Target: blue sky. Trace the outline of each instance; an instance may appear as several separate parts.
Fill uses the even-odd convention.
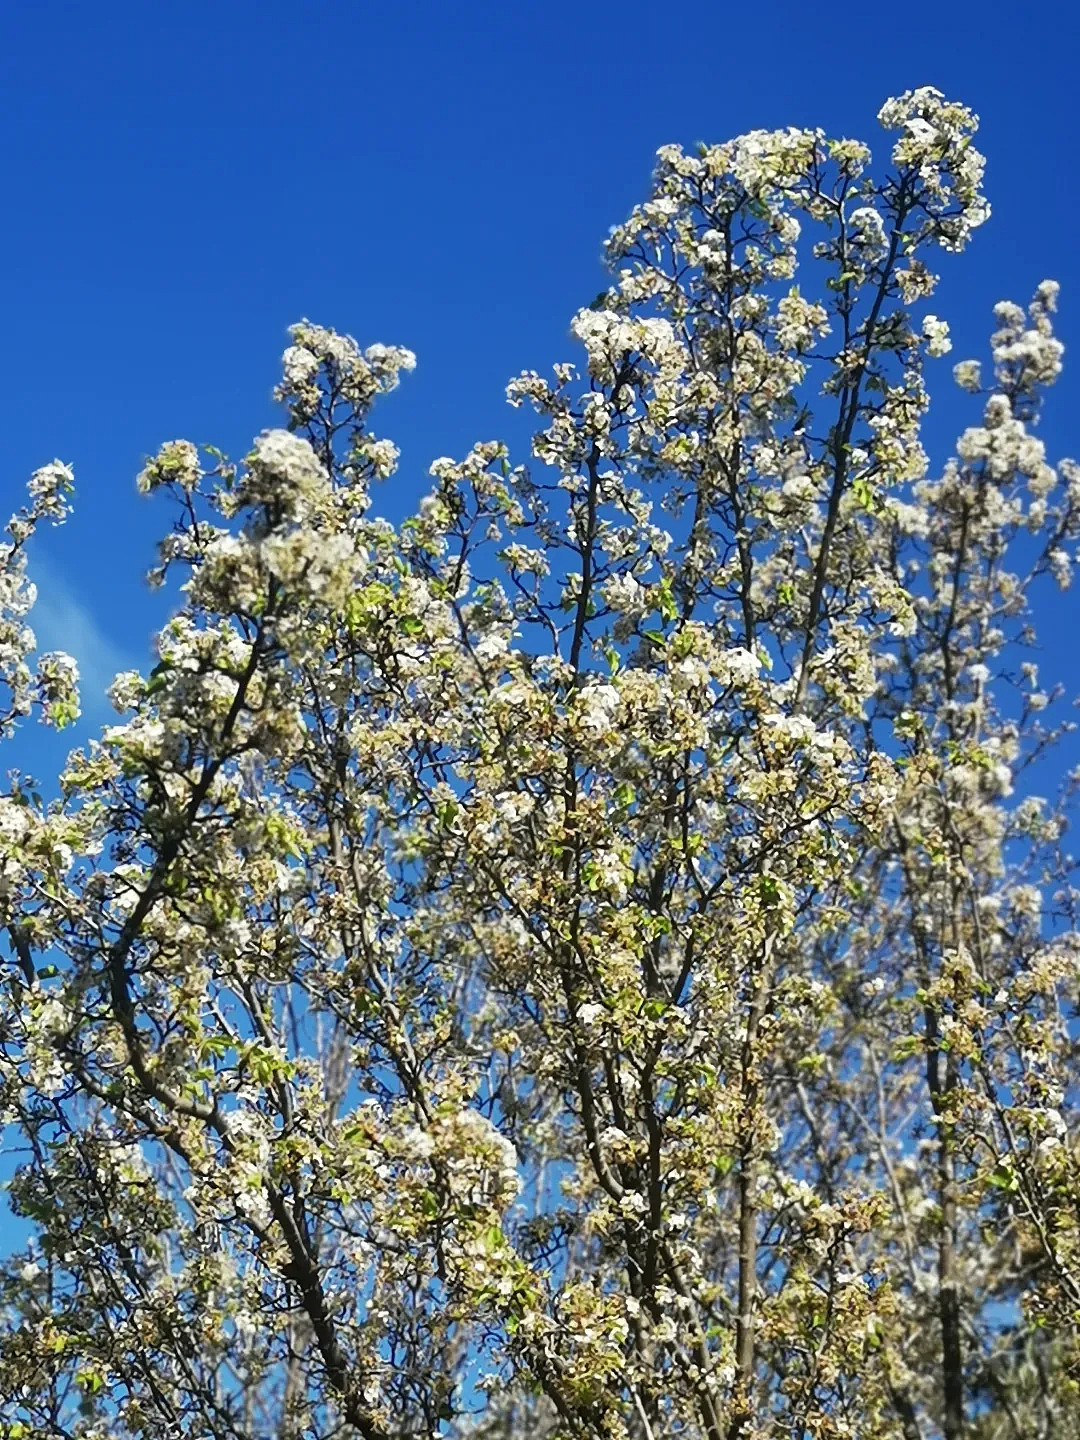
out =
[[[74,649],[87,674],[92,721],[105,718],[92,697],[115,667],[143,662],[163,605],[142,583],[169,510],[136,497],[133,475],[161,441],[183,436],[242,455],[252,435],[275,418],[269,399],[287,324],[302,317],[417,350],[420,366],[375,420],[403,449],[403,469],[378,498],[383,513],[398,519],[423,491],[431,457],[462,452],[474,440],[521,433],[502,398],[508,377],[570,356],[568,319],[602,287],[601,240],[643,193],[658,144],[722,140],[749,128],[807,124],[876,141],[876,110],[887,94],[931,82],[980,112],[994,217],[961,260],[946,264],[937,310],[952,322],[958,357],[983,351],[991,303],[1006,294],[1024,301],[1044,275],[1063,282],[1061,333],[1080,342],[1080,202],[1075,181],[1077,20],[1063,2],[1021,9],[992,3],[861,7],[837,22],[812,4],[628,3],[567,8],[496,4],[236,2],[9,4],[0,23],[0,93],[9,215],[0,235],[8,327],[1,353],[4,454],[0,485],[11,506],[32,468],[56,455],[76,466],[77,515],[35,548],[42,640]],[[1075,369],[1061,382],[1046,429],[1052,457],[1080,449],[1072,424],[1080,394]],[[933,382],[959,424],[969,420],[943,361]],[[53,749],[26,737],[9,760],[45,769]],[[1044,627],[1054,646],[1070,633],[1059,610]],[[1080,669],[1063,658],[1046,668],[1076,682]]]

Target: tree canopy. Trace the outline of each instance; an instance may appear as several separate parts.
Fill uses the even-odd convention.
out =
[[[989,365],[959,363],[955,456],[933,467],[923,447],[924,364],[950,351],[948,325],[930,312],[935,251],[960,252],[988,214],[972,112],[926,87],[885,103],[886,154],[809,129],[753,132],[724,145],[660,149],[650,194],[607,239],[612,285],[572,321],[584,359],[514,379],[507,396],[539,417],[529,465],[494,440],[431,466],[431,492],[401,525],[374,518],[371,488],[398,460],[369,417],[415,359],[305,321],[293,328],[277,395],[285,417],[240,462],[176,439],[145,464],[139,488],[171,497],[175,519],[152,580],[183,583],[149,674],[122,673],[110,692],[120,720],[68,759],[51,800],[14,772],[0,803],[0,923],[7,941],[0,1012],[0,1108],[18,1164],[8,1198],[31,1238],[0,1267],[0,1436],[5,1440],[300,1440],[542,1436],[569,1440],[1023,1440],[1080,1436],[1080,1156],[1076,1056],[1080,950],[1065,828],[1073,781],[1051,747],[1070,727],[1037,671],[1033,609],[1068,581],[1080,523],[1080,466],[1050,462],[1034,432],[1044,391],[1061,371],[1054,283],[995,310]],[[32,711],[61,726],[78,714],[73,662],[34,654],[25,548],[36,526],[65,515],[73,473],[58,461],[37,472],[0,558],[0,654],[8,735]]]

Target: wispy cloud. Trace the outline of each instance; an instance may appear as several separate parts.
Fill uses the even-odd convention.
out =
[[[72,655],[79,666],[81,703],[84,721],[96,726],[113,716],[112,708],[106,697],[106,691],[118,671],[142,667],[145,658],[131,655],[106,634],[88,605],[47,560],[37,554],[31,556],[27,571],[38,589],[38,599],[29,618],[37,639],[39,652],[62,650]]]

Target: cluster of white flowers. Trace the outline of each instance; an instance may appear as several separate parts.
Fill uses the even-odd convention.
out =
[[[669,321],[659,317],[630,318],[610,309],[583,309],[573,318],[571,330],[584,346],[588,356],[590,373],[598,381],[610,383],[627,356],[635,352],[657,365],[659,369],[681,369],[685,362],[685,353]]]
[[[620,708],[621,700],[619,690],[611,683],[593,682],[582,687],[575,698],[574,713],[576,721],[583,731],[595,737],[607,735],[612,729]]]
[[[758,678],[762,667],[762,662],[758,656],[744,647],[734,647],[722,651],[718,658],[717,670],[720,678],[726,683],[738,686],[747,686]]]
[[[326,468],[307,440],[286,430],[272,428],[259,435],[247,460],[247,470],[238,487],[237,498],[241,504],[279,509],[291,520],[302,520],[319,515],[327,508],[330,496],[330,483]]]
[[[55,522],[61,522],[69,512],[68,500],[74,487],[74,477],[71,468],[58,460],[54,461],[36,470],[28,483],[28,491],[31,501],[31,511],[37,517],[50,519]]]
[[[708,691],[712,677],[710,665],[699,656],[691,654],[676,660],[671,664],[669,673],[673,692],[677,694],[694,691],[700,693]]]
[[[44,720],[60,728],[74,722],[80,714],[78,691],[79,672],[75,658],[64,652],[50,652],[39,657],[37,664],[37,684]]]
[[[310,384],[317,377],[320,367],[320,359],[313,350],[301,345],[291,345],[283,352],[281,364],[284,384],[292,390],[298,390]]]
[[[618,614],[635,618],[646,612],[650,602],[647,588],[629,571],[616,571],[603,584],[603,594],[607,605]]]
[[[818,488],[812,477],[804,473],[794,473],[785,479],[781,487],[781,494],[783,498],[800,508],[812,503],[817,497]]]
[[[24,621],[36,598],[36,589],[25,577],[25,555],[8,547],[0,547],[0,676],[10,689],[10,709],[16,714],[28,713],[31,703],[31,672],[26,658],[36,647],[35,633]]]
[[[968,360],[957,363],[953,369],[953,378],[959,387],[971,393],[977,393],[981,386],[982,380],[980,363],[975,360]]]
[[[160,448],[156,456],[149,460],[137,477],[137,484],[140,492],[147,493],[166,485],[175,484],[182,490],[189,493],[197,489],[201,476],[201,472],[197,447],[189,441],[181,439],[167,443]]]
[[[860,206],[853,210],[847,219],[852,231],[852,244],[857,248],[860,260],[865,261],[878,258],[886,251],[887,243],[884,222],[879,212],[873,206]]]
[[[933,315],[926,315],[922,322],[922,334],[926,344],[928,354],[933,357],[939,357],[944,355],[952,349],[952,342],[949,336],[949,328],[946,322]]]
[[[968,464],[982,463],[990,476],[997,480],[1016,474],[1038,479],[1051,472],[1046,463],[1044,443],[1028,432],[1023,421],[1014,415],[1008,399],[1004,395],[996,394],[989,397],[985,408],[983,426],[970,427],[957,439],[957,455]]]
[[[284,533],[272,533],[261,542],[260,553],[268,570],[294,593],[301,589],[315,600],[332,608],[340,608],[356,585],[360,562],[355,545],[349,536],[341,533],[325,535],[311,529],[301,528]]]
[[[777,305],[777,318],[775,333],[778,344],[786,350],[800,352],[811,347],[817,338],[829,333],[828,311],[821,304],[810,301],[794,291],[780,299]]]
[[[750,194],[757,195],[769,192],[774,188],[799,181],[812,165],[824,138],[823,131],[788,127],[771,131],[756,130],[739,137],[731,148],[730,169]],[[798,237],[797,221],[794,228],[784,237],[792,241]]]
[[[354,446],[353,459],[362,458],[370,467],[371,471],[377,479],[385,479],[395,472],[400,456],[399,448],[390,439],[380,439],[364,435]]]
[[[358,420],[364,416],[377,396],[395,388],[402,373],[415,368],[416,356],[403,347],[374,344],[362,352],[354,338],[305,321],[290,327],[291,344],[282,356],[283,379],[276,391],[276,397],[288,405],[294,420],[300,423],[310,422],[318,413],[323,397],[320,381],[325,380],[328,405],[341,401],[348,405]]]
[[[483,1204],[503,1212],[519,1194],[520,1182],[517,1153],[513,1144],[488,1117],[470,1106],[437,1115],[426,1127],[411,1126],[401,1135],[399,1147],[403,1156],[413,1164],[438,1162],[456,1196],[470,1204]]]
[[[970,142],[979,120],[966,106],[946,100],[939,90],[928,86],[909,91],[887,101],[878,113],[882,127],[902,132],[891,153],[897,168],[916,171],[922,184],[926,216],[922,233],[948,250],[962,250],[973,229],[989,218],[989,206],[980,190],[985,166],[984,158]]]
[[[57,460],[35,471],[27,485],[30,503],[8,521],[9,544],[0,544],[0,681],[7,689],[6,705],[0,705],[0,736],[10,735],[17,719],[39,707],[42,719],[60,729],[78,718],[77,666],[71,656],[58,652],[39,657],[35,673],[29,659],[37,645],[36,635],[26,620],[37,599],[37,587],[28,579],[25,544],[41,521],[61,522],[67,514],[69,497],[74,483],[71,469]]]
[[[1052,384],[1061,373],[1064,346],[1052,333],[1051,316],[1056,308],[1059,287],[1056,282],[1044,281],[1040,285],[1026,315],[1020,306],[1008,301],[1000,302],[994,309],[999,327],[990,340],[998,381],[1006,391],[1030,390],[1037,386]]]
[[[112,705],[120,714],[136,707],[145,692],[146,684],[140,672],[132,670],[117,673],[107,691],[107,697]]]

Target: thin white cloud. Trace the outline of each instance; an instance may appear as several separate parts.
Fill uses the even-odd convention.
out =
[[[112,708],[105,695],[117,672],[142,667],[140,660],[128,654],[104,632],[91,610],[47,560],[32,552],[27,572],[37,587],[38,598],[28,619],[36,635],[39,653],[60,650],[73,656],[79,667],[81,704],[84,721],[99,723],[112,715]]]

